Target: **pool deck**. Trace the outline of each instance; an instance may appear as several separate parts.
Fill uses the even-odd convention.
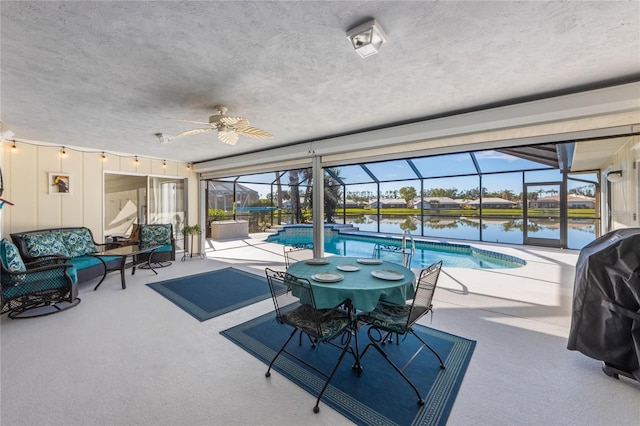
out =
[[[454,240],[452,243],[468,244],[474,247],[518,257],[528,262],[525,266],[508,269],[478,269],[443,267],[434,298],[433,316],[428,315],[420,320],[421,324],[474,340],[478,343],[448,421],[447,425],[611,425],[637,425],[638,413],[637,397],[640,383],[626,378],[616,380],[603,375],[601,362],[566,348],[570,328],[575,266],[580,251],[517,245],[496,244]],[[267,233],[251,235],[249,239],[230,241],[209,241],[208,257],[257,274],[263,274],[265,266],[284,268],[282,245],[266,242]]]

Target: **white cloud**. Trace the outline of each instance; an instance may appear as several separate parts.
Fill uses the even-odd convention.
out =
[[[506,161],[511,162],[518,160],[518,158],[511,156],[507,154],[501,153],[494,151],[481,151],[483,152],[476,153],[476,158],[481,159],[487,159],[494,160],[494,159]]]

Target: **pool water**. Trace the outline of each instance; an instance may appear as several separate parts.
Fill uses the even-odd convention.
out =
[[[526,265],[525,261],[516,257],[490,251],[475,248],[468,245],[443,243],[415,240],[415,250],[410,267],[420,269],[442,260],[444,266],[467,268],[496,269],[514,268]],[[325,227],[325,252],[343,256],[358,257],[372,257],[376,242],[401,247],[401,236],[377,235],[368,235],[364,233],[346,232]],[[285,227],[277,233],[268,237],[266,241],[285,245],[312,241],[312,227],[300,225],[290,225]],[[380,256],[383,260],[399,262],[402,257],[399,253],[382,252]]]

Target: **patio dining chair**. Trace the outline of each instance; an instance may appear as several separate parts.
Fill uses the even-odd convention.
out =
[[[294,243],[289,245],[285,245],[283,248],[285,263],[286,268],[289,268],[290,265],[298,261],[312,259],[313,257],[313,249],[314,247],[313,242],[307,242],[305,243]]]
[[[422,270],[416,288],[414,298],[410,303],[403,305],[398,305],[383,301],[379,302],[373,311],[358,314],[357,320],[369,325],[367,332],[370,342],[365,348],[361,355],[361,359],[370,347],[374,347],[405,381],[411,386],[418,396],[418,405],[424,405],[425,401],[416,386],[404,372],[414,359],[426,346],[438,359],[441,369],[446,368],[439,354],[419,336],[414,332],[413,327],[417,321],[432,310],[432,302],[442,264],[442,260]],[[398,367],[390,358],[381,346],[390,332],[399,335],[412,335],[420,341],[421,345],[403,368]]]
[[[270,377],[272,368],[278,357],[283,353],[298,360],[326,378],[325,382],[317,397],[316,403],[313,409],[314,413],[319,413],[319,404],[323,394],[347,352],[351,353],[358,362],[357,355],[350,344],[352,336],[351,332],[354,319],[350,313],[341,308],[325,309],[317,309],[311,284],[307,279],[296,277],[283,271],[276,271],[266,268],[265,270],[275,308],[277,321],[281,324],[286,324],[294,328],[292,332],[271,361],[265,376]],[[340,349],[340,353],[329,375],[320,370],[287,349],[288,345],[297,332],[307,334],[319,343],[327,343]]]
[[[395,263],[401,263],[404,267],[409,268],[415,251],[415,243],[409,231],[404,231],[404,236],[408,235],[410,244],[401,246],[388,244],[376,243],[371,257],[394,262]],[[384,346],[385,342],[393,343],[393,336],[395,333],[396,339],[396,344],[399,344],[399,337],[397,333],[388,332],[382,342],[381,342]]]
[[[403,252],[403,247],[389,244],[376,243],[373,250],[372,257],[374,258],[391,261],[395,263],[399,263],[408,268],[412,261],[413,251],[409,248],[405,248]]]
[[[411,235],[410,231],[406,230],[403,233],[402,245],[397,245],[380,243],[376,243],[372,255],[373,258],[381,259],[391,261],[395,263],[401,263],[404,267],[409,268],[414,254],[415,254],[415,243]]]

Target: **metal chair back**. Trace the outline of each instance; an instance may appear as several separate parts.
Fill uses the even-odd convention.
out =
[[[289,268],[290,265],[298,261],[312,259],[313,257],[313,249],[314,247],[313,242],[307,242],[305,243],[297,243],[289,245],[284,246],[283,250],[284,254],[286,268]]]
[[[315,337],[321,337],[321,317],[316,310],[315,305],[312,288],[310,282],[304,278],[300,278],[282,271],[277,271],[266,268],[265,270],[271,293],[276,313],[277,320],[281,323],[289,324],[294,327],[300,328],[299,324],[289,320],[289,314],[304,305],[308,306],[309,317],[311,321],[309,327],[305,327],[303,331]]]
[[[443,261],[439,261],[422,270],[419,277],[416,287],[414,298],[410,304],[411,308],[408,316],[406,328],[409,328],[423,316],[432,310],[432,302]]]
[[[407,247],[403,248],[404,247],[388,244],[376,243],[371,257],[375,258],[390,261],[397,263],[397,260],[401,260],[401,264],[409,269],[413,255],[413,250]],[[388,255],[390,253],[393,255]]]
[[[404,230],[402,237],[402,244],[400,245],[377,243],[375,244],[372,256],[374,258],[391,261],[397,263],[398,256],[401,260],[401,264],[405,267],[410,268],[412,258],[415,252],[415,242],[409,230]],[[390,256],[384,255],[390,253],[394,254]]]

